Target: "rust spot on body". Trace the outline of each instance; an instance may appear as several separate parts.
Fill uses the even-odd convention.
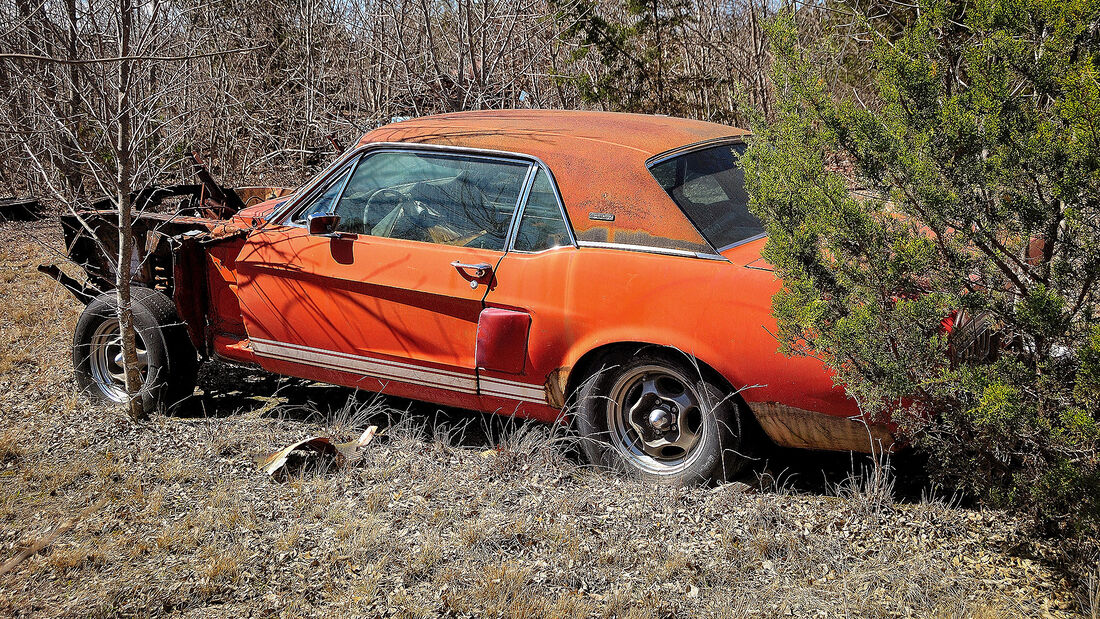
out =
[[[548,403],[553,407],[560,409],[565,408],[566,402],[566,387],[569,374],[572,368],[570,365],[565,367],[561,367],[551,372],[548,376],[545,385],[546,394]]]
[[[889,429],[881,425],[868,424],[860,420],[828,415],[772,402],[750,403],[751,409],[765,432],[775,443],[783,447],[840,451],[875,452],[895,449],[896,441]]]

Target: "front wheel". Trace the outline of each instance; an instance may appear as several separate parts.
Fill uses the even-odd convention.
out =
[[[575,421],[583,439],[584,450],[590,462],[640,477],[676,483],[693,484],[730,479],[745,466],[743,419],[736,399],[685,357],[681,359],[674,353],[645,350],[629,356],[607,357],[596,365],[596,371],[578,388]]]
[[[135,287],[130,290],[139,370],[142,380],[140,394],[145,410],[171,410],[193,394],[198,368],[198,357],[184,326],[178,317],[174,302],[162,293],[148,288]],[[108,291],[95,298],[85,309],[77,323],[73,346],[73,361],[77,385],[82,392],[99,401],[119,403],[127,402],[121,338],[118,321],[117,299],[115,291]]]

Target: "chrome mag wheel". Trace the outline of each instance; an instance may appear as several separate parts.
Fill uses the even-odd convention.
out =
[[[122,403],[127,401],[121,332],[117,320],[109,318],[100,323],[92,334],[89,360],[91,376],[102,393],[111,401]],[[137,351],[138,367],[142,382],[146,379],[148,371],[148,355],[142,338],[135,331],[135,344]]]
[[[696,383],[672,368],[655,365],[643,365],[629,370],[618,376],[608,392],[609,399],[606,412],[609,442],[629,463],[646,472],[659,475],[674,475],[688,467],[698,454],[697,447],[704,439],[709,427],[704,421],[705,410]]]

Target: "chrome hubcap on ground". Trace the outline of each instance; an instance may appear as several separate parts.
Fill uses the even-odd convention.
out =
[[[606,412],[611,444],[632,464],[648,472],[659,474],[672,474],[684,469],[696,455],[694,450],[706,433],[700,397],[694,383],[674,370],[655,365],[632,368],[618,378],[609,391],[610,401]]]
[[[122,340],[117,320],[109,319],[102,322],[96,329],[91,339],[90,364],[91,375],[104,395],[114,402],[126,402],[125,375],[122,350]],[[135,342],[139,372],[143,382],[146,378],[148,365],[146,349],[140,336],[135,332]]]

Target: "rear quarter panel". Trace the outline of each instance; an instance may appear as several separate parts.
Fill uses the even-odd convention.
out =
[[[833,382],[827,369],[813,357],[786,357],[778,352],[774,320],[770,314],[770,299],[781,284],[771,272],[743,267],[759,249],[749,248],[731,262],[598,248],[565,248],[539,254],[508,254],[498,269],[498,287],[487,295],[487,305],[529,311],[532,321],[525,374],[530,382],[553,382],[555,372],[570,371],[586,353],[602,346],[623,342],[639,342],[671,347],[694,356],[720,373],[750,403],[773,402],[834,416],[850,417],[859,410]]]

